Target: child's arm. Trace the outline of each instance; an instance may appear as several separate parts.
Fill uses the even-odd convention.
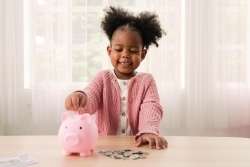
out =
[[[150,74],[149,80],[150,80],[146,90],[145,96],[142,103],[140,108],[139,119],[139,125],[138,129],[139,131],[137,135],[135,136],[137,137],[144,133],[150,133],[154,134],[159,135],[159,130],[160,122],[162,118],[163,112],[162,108],[160,104],[160,101],[157,89],[156,84],[152,76]]]
[[[91,82],[84,90],[85,91],[76,91],[72,93],[66,98],[65,103],[65,108],[68,110],[74,111],[82,113],[88,113],[92,114],[93,113],[97,110],[100,105],[102,94],[103,82],[102,81],[102,73],[98,73],[94,79]]]
[[[85,106],[86,104],[86,99],[87,101],[85,93],[82,91],[76,91],[74,92],[73,92],[66,97],[65,102],[65,106],[66,110],[73,111],[79,111],[80,108]]]
[[[146,144],[147,144],[152,148],[159,149],[163,149],[167,148],[168,145],[167,140],[159,135],[159,128],[163,113],[162,107],[161,107],[158,93],[156,85],[154,80],[152,76],[150,74],[149,83],[146,89],[146,93],[140,108],[139,119],[139,126],[138,128],[139,132],[137,133],[135,138],[136,142],[136,146],[140,146]]]
[[[103,85],[102,72],[99,72],[92,81],[83,91],[87,98],[85,99],[87,99],[85,107],[81,109],[84,112],[92,113],[96,112],[96,111],[100,106],[102,97]]]

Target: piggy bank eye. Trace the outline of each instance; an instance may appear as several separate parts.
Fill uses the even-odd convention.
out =
[[[79,129],[82,129],[81,125]]]
[[[65,126],[66,129],[69,127]]]

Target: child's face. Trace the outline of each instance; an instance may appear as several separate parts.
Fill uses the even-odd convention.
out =
[[[135,69],[139,66],[141,62],[144,58],[146,54],[146,49],[143,49],[142,40],[142,39],[139,33],[135,31],[130,30],[126,28],[122,29],[119,29],[115,31],[112,37],[111,43],[110,46],[108,46],[107,50],[116,74],[118,78],[123,79],[128,79],[134,76],[135,72],[134,74]]]

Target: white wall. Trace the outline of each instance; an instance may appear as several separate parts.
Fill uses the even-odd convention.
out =
[[[1,63],[0,68],[0,135],[8,135],[29,134],[30,128],[31,112],[30,99],[31,101],[30,92],[24,90],[23,83],[23,10],[22,6],[23,0],[0,0],[0,59]],[[5,71],[8,70],[8,73]]]
[[[3,39],[3,24],[4,20],[3,15],[4,10],[3,6],[3,1],[0,1],[0,61],[2,60],[3,56],[3,43],[4,45],[3,41],[4,37]],[[3,114],[3,102],[2,97],[3,99],[3,94],[1,93],[0,98],[0,135],[3,134],[4,127],[4,123],[2,119],[3,117],[4,119]],[[0,81],[4,81],[3,80],[3,69],[0,65]],[[0,82],[0,92],[2,92],[3,92],[3,86],[2,82]]]

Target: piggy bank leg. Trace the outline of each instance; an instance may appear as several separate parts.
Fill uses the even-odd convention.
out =
[[[67,151],[63,151],[63,155],[68,156],[69,156],[73,153]]]
[[[92,148],[91,150],[90,150],[80,153],[80,156],[85,157],[87,157],[93,155],[93,151],[94,152]]]

